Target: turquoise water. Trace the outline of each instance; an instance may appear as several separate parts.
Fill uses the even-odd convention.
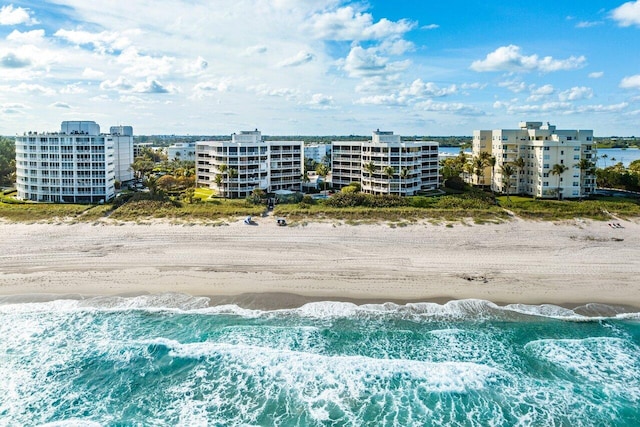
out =
[[[309,303],[298,309],[269,311],[247,310],[233,305],[209,307],[207,299],[174,294],[128,298],[103,298],[0,305],[0,426],[27,425],[172,425],[357,426],[466,425],[489,426],[540,425],[577,426],[640,425],[640,314],[617,314],[605,306],[588,306],[576,312],[553,306],[510,305],[502,308],[486,301],[466,300],[440,305],[428,303],[399,306],[394,304],[356,306],[349,303]],[[577,312],[610,313],[607,317],[585,317]]]

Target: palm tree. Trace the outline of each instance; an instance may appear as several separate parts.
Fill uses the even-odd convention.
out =
[[[526,163],[523,157],[519,157],[513,162],[513,166],[518,169],[517,170],[517,176],[516,187],[517,193],[520,193],[520,183],[519,185],[520,180],[520,176],[522,173],[522,171],[526,165]]]
[[[510,164],[508,163],[506,164],[502,164],[500,167],[501,173],[503,177],[503,181],[506,177],[507,192],[506,190],[507,196],[507,200],[510,201],[510,191],[512,175],[516,173],[516,168]]]
[[[484,179],[483,181],[484,173],[484,168],[486,167],[486,163],[485,160],[481,157],[473,157],[473,163],[472,161],[474,174],[475,174],[477,179],[476,183],[479,183],[482,178],[482,187],[484,190]]]
[[[214,180],[218,189],[222,188],[222,186],[224,179],[222,174],[216,174]]]
[[[550,172],[553,175],[557,175],[558,179],[557,194],[558,200],[560,200],[560,191],[561,193],[560,183],[561,175],[570,168],[563,164],[554,164]]]
[[[407,167],[403,167],[401,170],[399,175],[402,182],[401,184],[405,183],[407,178],[409,177],[411,170]],[[406,188],[405,190],[405,196],[406,194]]]
[[[604,164],[605,168],[607,167],[606,162],[606,158],[607,160],[609,156],[606,153],[604,154],[600,157],[604,160]]]
[[[373,192],[373,175],[376,171],[376,165],[371,161],[367,163],[366,163],[363,168],[369,175],[369,182],[370,192]]]
[[[227,172],[229,168],[226,164],[220,164],[218,168],[220,172],[222,179],[220,183],[217,182],[217,178],[216,179],[216,183],[217,183],[219,188],[222,188],[222,192],[224,196],[225,197],[226,197],[226,193],[224,190],[225,183],[226,179],[225,179]]]
[[[580,190],[581,194],[581,198],[583,196],[582,191],[585,187],[584,182],[585,179],[593,174],[594,170],[595,164],[588,159],[583,158],[575,165],[580,169],[581,173],[581,186]]]
[[[395,168],[392,166],[386,166],[383,171],[385,175],[389,181],[389,194],[391,194],[391,181],[393,178],[395,174]]]
[[[490,156],[487,161],[487,163],[491,168],[491,180],[490,185],[491,191],[493,194],[494,190],[494,183],[495,167],[497,163],[497,160],[495,156]]]
[[[230,181],[234,179],[238,176],[238,170],[233,168],[229,168],[227,173],[228,177],[228,181]],[[230,184],[229,187],[231,188]]]
[[[323,163],[319,163],[316,168],[316,172],[319,176],[323,178],[323,183],[324,189],[326,192],[326,177],[330,172],[330,168],[325,164]]]

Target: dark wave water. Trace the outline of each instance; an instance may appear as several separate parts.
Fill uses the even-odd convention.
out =
[[[177,425],[344,426],[475,425],[479,426],[548,425],[587,426],[640,425],[640,314],[619,314],[608,306],[587,306],[575,311],[553,306],[512,305],[501,307],[486,301],[472,300],[455,301],[442,305],[429,303],[365,305],[332,302],[310,303],[296,309],[265,311],[243,309],[234,305],[209,307],[207,299],[174,294],[128,298],[117,297],[0,305],[0,426],[58,425]]]

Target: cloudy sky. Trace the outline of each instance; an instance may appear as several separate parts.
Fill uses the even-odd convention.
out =
[[[377,128],[405,135],[470,135],[474,129],[513,128],[522,120],[554,122],[560,128],[594,129],[596,136],[640,135],[640,0],[628,2],[607,0],[463,1],[372,0],[363,2],[332,0],[36,0],[0,2],[0,134],[13,135],[28,130],[55,131],[63,120],[96,120],[105,131],[113,124],[132,125],[136,134],[225,134],[258,127],[266,135],[367,134]]]

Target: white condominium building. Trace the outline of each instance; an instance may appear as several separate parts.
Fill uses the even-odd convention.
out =
[[[355,182],[360,183],[362,192],[374,194],[394,194],[404,196],[414,195],[421,191],[436,189],[439,185],[438,154],[438,143],[433,141],[402,141],[401,137],[390,132],[377,131],[373,132],[372,139],[368,141],[332,141],[332,183],[334,187],[341,188]]]
[[[325,157],[331,155],[331,144],[327,143],[321,143],[317,144],[308,144],[304,146],[304,154],[305,158],[309,158],[313,160],[317,163],[322,163],[325,161]]]
[[[525,194],[542,198],[577,198],[594,193],[596,186],[596,179],[594,171],[596,156],[596,146],[593,140],[593,130],[557,130],[556,126],[539,122],[521,122],[518,129],[476,130],[473,136],[473,151],[474,157],[486,152],[497,160],[494,168],[486,167],[481,184],[489,184],[496,191],[507,193],[507,185],[511,194]],[[507,164],[513,165],[515,172],[511,177],[503,176],[501,166]]]
[[[230,141],[201,141],[196,144],[197,185],[206,186],[214,190],[219,194],[229,198],[244,198],[250,195],[254,189],[261,189],[267,192],[282,190],[300,191],[302,183],[303,163],[303,141],[264,141],[260,131],[243,131],[238,134],[233,134]]]
[[[172,145],[167,148],[167,154],[168,160],[191,161],[195,161],[195,154],[196,142],[184,142],[182,143],[177,143]]]
[[[115,179],[123,183],[131,182],[134,178],[134,172],[131,166],[134,162],[133,126],[112,126],[110,129],[110,134],[106,137],[114,143],[114,155]]]
[[[16,186],[19,199],[49,202],[97,203],[111,200],[115,194],[115,180],[124,178],[121,174],[127,172],[124,165],[116,167],[116,157],[126,163],[132,156],[132,136],[119,141],[119,135],[101,134],[99,125],[92,121],[63,121],[59,132],[42,133],[34,132],[27,132],[16,137]]]

